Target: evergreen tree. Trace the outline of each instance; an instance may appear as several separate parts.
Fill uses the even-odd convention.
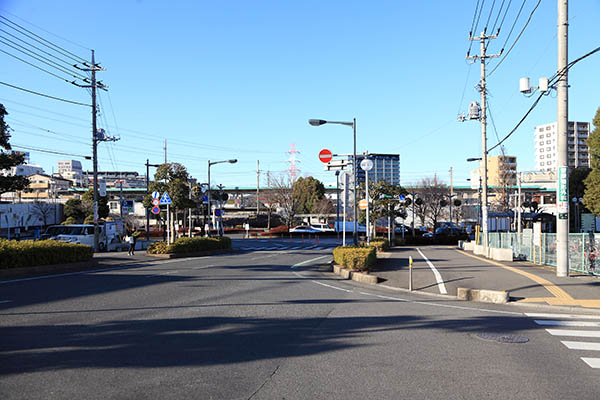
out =
[[[11,129],[4,119],[4,117],[8,114],[4,106],[0,103],[0,170],[9,169],[24,163],[24,155],[11,152],[11,147],[9,142]],[[28,186],[29,182],[28,178],[23,176],[4,176],[0,175],[0,195],[3,193],[21,190]]]
[[[297,205],[296,212],[299,214],[305,214],[316,213],[318,204],[325,196],[325,188],[322,182],[310,176],[306,178],[300,178],[295,181],[293,185],[292,192],[295,199],[296,207]]]
[[[600,109],[599,107],[593,120],[593,124],[595,128],[590,134],[587,140],[589,151],[590,162],[592,170],[584,181],[585,185],[585,190],[583,198],[583,203],[594,215],[600,215]]]

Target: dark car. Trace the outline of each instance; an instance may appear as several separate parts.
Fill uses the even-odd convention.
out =
[[[435,236],[444,237],[456,237],[459,239],[465,240],[469,237],[468,236],[465,230],[454,227],[449,227],[445,226],[447,227],[440,227],[435,230]]]

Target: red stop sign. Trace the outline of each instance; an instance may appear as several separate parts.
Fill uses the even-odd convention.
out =
[[[319,156],[320,161],[324,162],[322,163],[327,163],[332,160],[332,153],[331,151],[327,149],[324,149],[320,151]]]

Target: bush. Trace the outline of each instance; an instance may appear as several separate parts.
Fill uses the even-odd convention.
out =
[[[72,225],[77,224],[79,223],[77,219],[71,216],[66,219],[66,220],[61,223],[61,225]]]
[[[227,237],[181,237],[169,246],[166,242],[155,242],[148,246],[147,251],[150,254],[175,254],[199,252],[212,250],[229,249],[231,248],[231,239]]]
[[[370,243],[370,247],[375,247],[377,251],[385,251],[389,249],[389,244],[388,240],[384,239],[377,239],[375,240],[371,240]]]
[[[273,228],[272,228],[267,232],[265,232],[261,233],[261,236],[266,236],[274,234],[277,234],[288,233],[288,226],[286,225],[280,225],[280,226]]]
[[[4,269],[13,268],[79,262],[90,260],[93,255],[92,247],[85,245],[68,243],[51,240],[33,241],[29,240],[19,241],[9,241],[4,239],[0,239],[0,268]]]
[[[344,246],[335,248],[333,252],[335,264],[342,265],[352,270],[364,271],[368,271],[374,267],[376,262],[376,247],[364,247]]]

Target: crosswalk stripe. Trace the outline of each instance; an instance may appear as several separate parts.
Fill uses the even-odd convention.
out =
[[[581,359],[585,362],[592,368],[600,368],[600,358],[595,358],[581,357]]]
[[[583,350],[600,351],[600,343],[598,342],[587,342],[567,341],[561,341],[567,348],[575,350]]]
[[[587,337],[600,338],[600,331],[580,330],[557,329],[546,329],[547,332],[554,336],[564,336],[583,337]]]
[[[571,321],[549,320],[534,320],[535,323],[539,325],[552,326],[561,326],[582,327],[600,327],[600,322],[586,321]]]
[[[559,319],[557,318],[564,319],[600,319],[600,315],[588,315],[566,314],[562,314],[540,313],[525,313],[525,315],[530,317],[537,318],[552,318]]]

